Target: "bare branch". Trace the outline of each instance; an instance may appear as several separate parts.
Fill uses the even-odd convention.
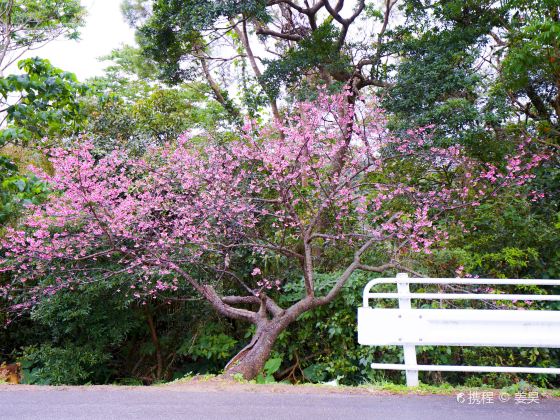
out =
[[[298,34],[287,33],[283,33],[272,30],[265,26],[259,25],[256,30],[256,35],[261,35],[272,36],[281,39],[291,41],[295,41],[297,42],[302,40],[304,38]]]
[[[208,83],[213,92],[216,99],[232,117],[237,120],[241,121],[241,116],[238,109],[230,104],[223,95],[222,90],[213,77],[209,69],[208,64],[205,58],[201,57],[199,59],[203,72]]]
[[[261,305],[261,298],[256,296],[226,296],[222,298],[223,302],[230,305],[240,304],[244,304]],[[284,313],[284,309],[283,309],[272,299],[264,294],[265,303],[266,309],[274,316],[280,316]]]
[[[246,20],[242,20],[242,30],[239,29],[237,25],[232,26],[240,39],[244,47],[251,66],[255,75],[257,78],[259,83],[264,90],[264,86],[262,80],[262,73],[259,68],[256,62],[249,40],[246,24]],[[274,117],[277,121],[280,121],[280,114],[277,105],[276,100],[269,97],[272,110]]]
[[[202,285],[193,278],[176,264],[170,261],[167,261],[167,267],[177,273],[185,280],[211,304],[217,312],[225,316],[236,319],[243,320],[253,323],[257,323],[257,313],[243,309],[235,308],[229,305],[227,305],[217,293],[211,285]]]

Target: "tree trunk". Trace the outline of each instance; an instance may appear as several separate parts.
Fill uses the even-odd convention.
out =
[[[156,379],[158,380],[162,379],[163,373],[163,358],[155,324],[153,320],[153,317],[149,309],[145,308],[145,312],[146,318],[150,333],[152,342],[154,346],[157,364],[156,373]]]
[[[263,369],[265,364],[269,357],[274,344],[278,336],[287,326],[278,320],[267,321],[264,325],[258,326],[252,341],[235,356],[231,360],[225,367],[225,375],[241,374],[245,380],[249,380],[254,379]]]

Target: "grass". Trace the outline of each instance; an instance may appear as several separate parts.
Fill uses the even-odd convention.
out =
[[[210,381],[212,379],[217,377],[217,375],[215,374],[194,374],[191,372],[182,377],[166,383],[162,383],[158,385],[173,384],[181,384],[193,382],[193,381],[204,382]]]
[[[518,393],[523,392],[538,392],[539,395],[545,397],[560,397],[560,389],[548,389],[536,387],[524,381],[499,389],[495,389],[491,387],[480,387],[456,386],[446,383],[439,385],[432,385],[420,383],[418,387],[408,387],[405,385],[388,382],[379,382],[362,385],[360,387],[398,394],[411,394],[409,393],[424,395],[432,394],[437,395],[453,395],[461,392],[466,393],[471,392],[498,391],[503,394],[514,396]]]
[[[519,392],[538,392],[539,396],[547,398],[552,397],[560,398],[560,389],[546,389],[536,387],[524,381],[512,385],[501,389],[496,389],[486,386],[478,387],[460,386],[456,386],[446,383],[439,385],[432,385],[421,383],[416,387],[408,387],[405,385],[397,384],[387,381],[377,381],[357,386],[337,385],[334,388],[352,390],[360,389],[406,395],[406,394],[425,395],[454,395],[460,393],[492,391],[502,394],[506,394],[512,397]],[[183,384],[200,382],[205,383],[211,381],[219,376],[213,374],[197,375],[189,374],[184,377],[168,383],[171,384]],[[303,383],[292,386],[303,387],[331,388],[332,385],[317,383]],[[245,380],[239,373],[231,378],[239,384],[258,384],[255,380]],[[275,384],[286,384],[283,381]]]

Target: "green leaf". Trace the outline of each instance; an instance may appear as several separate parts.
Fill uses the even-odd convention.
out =
[[[271,375],[275,373],[280,367],[282,362],[282,358],[272,358],[267,361],[265,365],[263,370],[267,375]]]

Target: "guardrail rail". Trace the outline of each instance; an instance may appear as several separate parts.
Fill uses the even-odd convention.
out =
[[[410,301],[420,299],[504,301],[560,301],[560,295],[552,294],[448,293],[410,293],[410,284],[459,285],[483,285],[506,286],[515,285],[560,286],[560,280],[526,279],[430,278],[410,278],[404,273],[400,273],[394,278],[383,278],[371,280],[364,288],[363,297],[363,306],[358,309],[358,342],[363,345],[378,346],[398,345],[404,348],[404,364],[394,364],[372,363],[371,368],[376,369],[405,370],[407,386],[418,386],[418,371],[450,371],[560,374],[560,368],[472,366],[432,365],[417,365],[416,346],[467,346],[560,348],[560,311],[550,310],[486,309],[413,309]],[[398,299],[398,308],[373,308],[369,306],[370,299]],[[397,293],[379,293],[371,292],[371,288],[381,284],[397,284]]]

